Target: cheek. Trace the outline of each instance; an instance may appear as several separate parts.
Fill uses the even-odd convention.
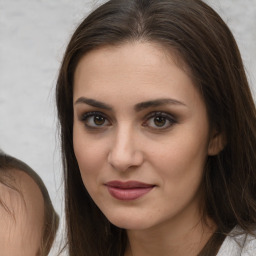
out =
[[[201,180],[204,169],[205,163],[207,156],[207,143],[205,137],[196,139],[192,137],[194,136],[188,137],[177,137],[173,139],[167,144],[163,145],[159,147],[154,146],[155,150],[151,152],[151,159],[153,159],[152,164],[156,170],[162,173],[163,183],[167,185],[166,180],[169,184],[172,183],[171,187],[178,188],[182,189],[183,187],[195,185],[196,186]]]
[[[85,132],[78,129],[74,126],[73,141],[74,151],[78,164],[83,181],[85,185],[86,186],[88,182],[88,184],[97,177],[99,171],[104,162],[103,156],[103,152],[104,148],[97,143],[97,141],[91,142],[90,137],[85,135]]]
[[[166,148],[166,150],[159,150],[154,152],[155,154],[154,168],[161,177],[160,184],[161,192],[162,190],[163,201],[168,202],[164,207],[161,205],[155,204],[154,208],[163,213],[171,210],[177,213],[192,202],[197,202],[204,169],[206,157],[206,150],[192,143],[194,147],[190,147],[187,139],[184,145],[180,140],[178,145]]]

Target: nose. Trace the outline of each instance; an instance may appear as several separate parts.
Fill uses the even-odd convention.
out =
[[[143,162],[143,153],[141,149],[139,147],[139,143],[138,138],[135,138],[134,133],[126,127],[123,129],[119,129],[115,135],[114,138],[113,143],[110,147],[109,153],[108,156],[108,163],[116,170],[121,171],[125,171],[133,167],[139,167]]]

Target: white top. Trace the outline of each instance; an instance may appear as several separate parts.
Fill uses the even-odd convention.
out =
[[[256,256],[256,238],[250,235],[243,233],[239,235],[234,236],[234,232],[241,232],[242,230],[241,228],[237,227],[235,227],[231,232],[229,236],[227,236],[222,245],[217,255],[215,256]]]

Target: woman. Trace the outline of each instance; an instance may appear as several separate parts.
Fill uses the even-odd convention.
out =
[[[112,0],[98,8],[81,23],[73,35],[67,48],[57,81],[56,98],[61,131],[62,152],[65,175],[67,235],[70,255],[120,255],[124,256],[163,255],[254,255],[256,251],[255,237],[256,209],[256,157],[254,152],[256,144],[256,117],[254,102],[250,91],[237,45],[228,27],[210,7],[198,0],[181,1],[177,0],[161,0],[157,1],[143,0]]]
[[[1,255],[8,255],[45,256],[49,254],[52,245],[58,228],[59,218],[52,205],[47,189],[39,176],[27,165],[21,161],[8,155],[7,155],[0,151],[0,209],[1,213],[0,224],[1,228],[0,235],[0,247]]]

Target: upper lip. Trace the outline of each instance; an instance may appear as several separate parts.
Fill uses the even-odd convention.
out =
[[[106,186],[118,188],[124,189],[135,188],[147,188],[152,187],[155,185],[146,183],[142,182],[136,181],[131,180],[133,181],[128,181],[122,182],[124,181],[112,180],[114,181],[110,181],[104,184],[106,185]]]

